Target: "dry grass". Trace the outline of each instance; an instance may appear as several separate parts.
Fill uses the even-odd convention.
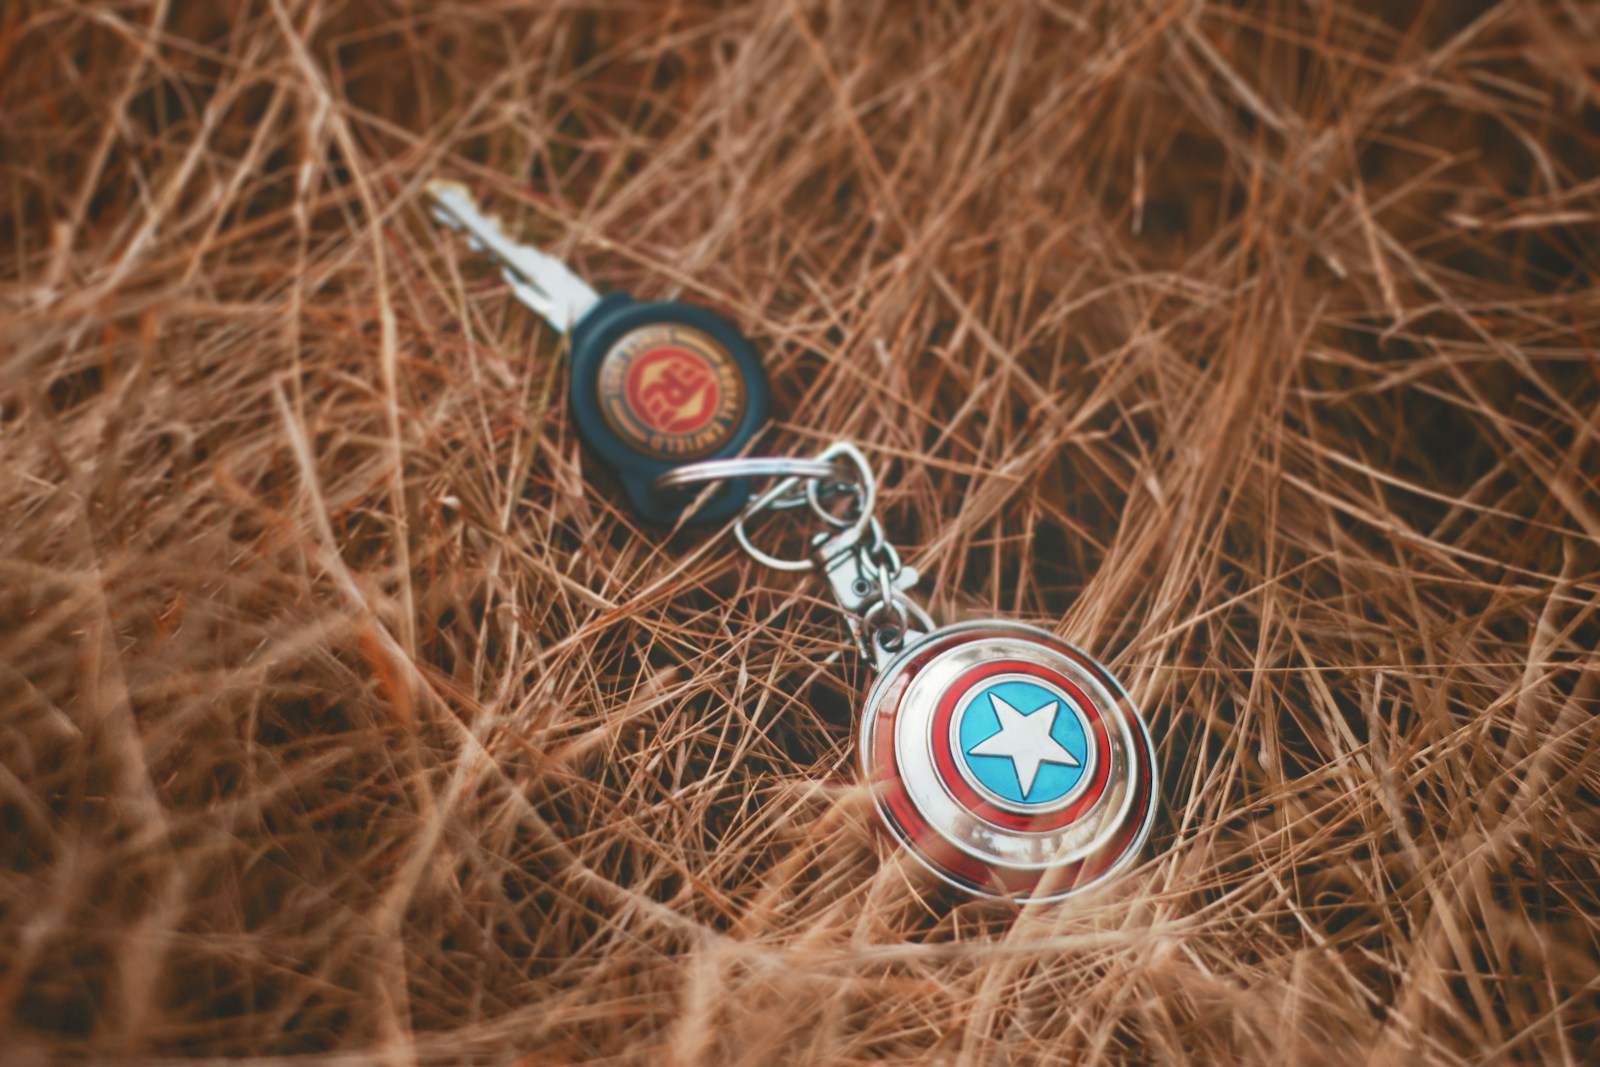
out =
[[[0,9],[0,964],[0,1059],[311,1056],[305,1063],[401,1063],[1594,1062],[1600,1037],[1600,491],[1600,299],[1600,10],[1576,0],[1402,4],[1127,2],[454,3],[15,0]],[[889,485],[886,518],[944,619],[1000,614],[1049,625],[1112,660],[1152,718],[1167,809],[1145,863],[1090,900],[1021,911],[932,891],[881,835],[853,768],[855,706],[866,682],[817,581],[759,571],[712,531],[641,528],[573,436],[555,337],[512,301],[485,265],[424,220],[420,182],[458,176],[606,288],[702,300],[734,316],[766,352],[782,416],[766,443],[786,453],[847,436],[881,459]]]

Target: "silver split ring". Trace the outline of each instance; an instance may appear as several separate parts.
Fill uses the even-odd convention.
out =
[[[756,477],[772,477],[814,480],[840,478],[848,475],[849,469],[845,465],[819,459],[783,457],[739,457],[735,458],[705,460],[676,467],[659,475],[654,481],[653,488],[658,492],[684,488],[705,483]]]

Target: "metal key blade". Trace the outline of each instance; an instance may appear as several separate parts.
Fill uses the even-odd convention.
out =
[[[598,294],[557,258],[507,237],[499,221],[482,213],[466,187],[456,182],[436,180],[427,183],[425,189],[433,202],[432,216],[441,224],[466,234],[474,247],[487,253],[501,264],[504,276],[514,295],[559,331],[566,332],[586,315],[600,299]]]

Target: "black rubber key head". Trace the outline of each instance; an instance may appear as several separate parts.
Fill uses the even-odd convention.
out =
[[[676,302],[639,303],[618,292],[605,296],[575,327],[571,336],[571,408],[583,440],[614,469],[636,511],[652,522],[675,522],[696,496],[693,492],[655,494],[650,485],[659,474],[688,462],[736,455],[768,421],[771,388],[756,352],[729,322],[702,307]],[[748,482],[728,482],[691,517],[696,522],[720,521],[734,515],[749,499]]]

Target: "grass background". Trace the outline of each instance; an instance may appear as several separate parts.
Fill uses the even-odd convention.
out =
[[[1600,8],[1573,0],[1391,4],[1161,0],[500,2],[12,0],[0,10],[0,1058],[425,1063],[1594,1062],[1600,1037],[1600,656],[1600,381],[1593,350],[1600,323]],[[854,439],[882,466],[887,529],[926,576],[920,595],[943,620],[1001,615],[1046,625],[1114,663],[1156,732],[1166,810],[1142,865],[1084,901],[1018,910],[934,889],[884,838],[853,768],[855,709],[867,683],[817,579],[762,572],[713,531],[641,527],[572,433],[556,336],[512,300],[486,264],[427,222],[418,188],[431,176],[456,177],[603,288],[709,303],[756,338],[778,391],[770,452]]]

